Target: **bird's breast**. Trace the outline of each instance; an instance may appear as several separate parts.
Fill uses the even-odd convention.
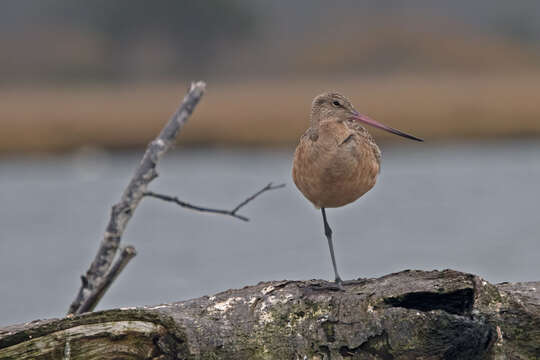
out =
[[[303,138],[296,149],[293,167],[293,180],[301,192],[317,207],[339,207],[355,201],[374,186],[379,172],[379,159],[374,148],[375,144],[362,138],[358,133],[350,132],[330,141],[325,141],[324,136],[316,142]]]

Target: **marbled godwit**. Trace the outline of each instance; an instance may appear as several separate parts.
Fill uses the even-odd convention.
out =
[[[322,213],[325,234],[327,238],[334,272],[336,284],[341,287],[342,281],[338,273],[334,252],[332,238],[332,231],[327,220],[325,208],[340,207],[355,201],[374,186],[380,169],[381,153],[373,138],[360,123],[364,123],[416,141],[423,140],[382,124],[364,115],[358,113],[348,99],[339,93],[327,92],[315,97],[312,104],[310,126],[301,138],[295,152],[292,173],[295,184],[305,197],[313,203],[316,208],[320,208]]]

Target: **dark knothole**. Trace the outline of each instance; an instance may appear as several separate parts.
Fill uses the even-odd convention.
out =
[[[474,292],[472,288],[468,288],[446,293],[418,292],[410,293],[396,297],[391,297],[384,300],[385,304],[395,307],[401,307],[410,309],[414,309],[422,311],[442,310],[452,314],[461,315],[466,315],[471,313],[474,300]]]

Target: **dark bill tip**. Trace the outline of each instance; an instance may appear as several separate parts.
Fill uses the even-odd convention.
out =
[[[421,138],[416,137],[412,135],[405,133],[396,129],[391,128],[390,132],[397,135],[413,140],[420,142],[424,142],[425,141]]]
[[[383,124],[376,121],[367,116],[360,114],[355,111],[353,114],[355,119],[361,122],[389,132],[394,134],[400,136],[413,140],[421,142],[425,141],[424,140],[420,138],[414,136],[403,132],[399,130],[395,129]]]

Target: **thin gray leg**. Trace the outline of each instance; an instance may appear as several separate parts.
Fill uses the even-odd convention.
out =
[[[324,231],[327,238],[333,267],[335,274],[335,283],[341,287],[342,283],[341,277],[339,276],[336,263],[333,246],[332,237],[332,231],[327,221],[326,212],[325,213],[325,208],[321,208],[324,224]]]

